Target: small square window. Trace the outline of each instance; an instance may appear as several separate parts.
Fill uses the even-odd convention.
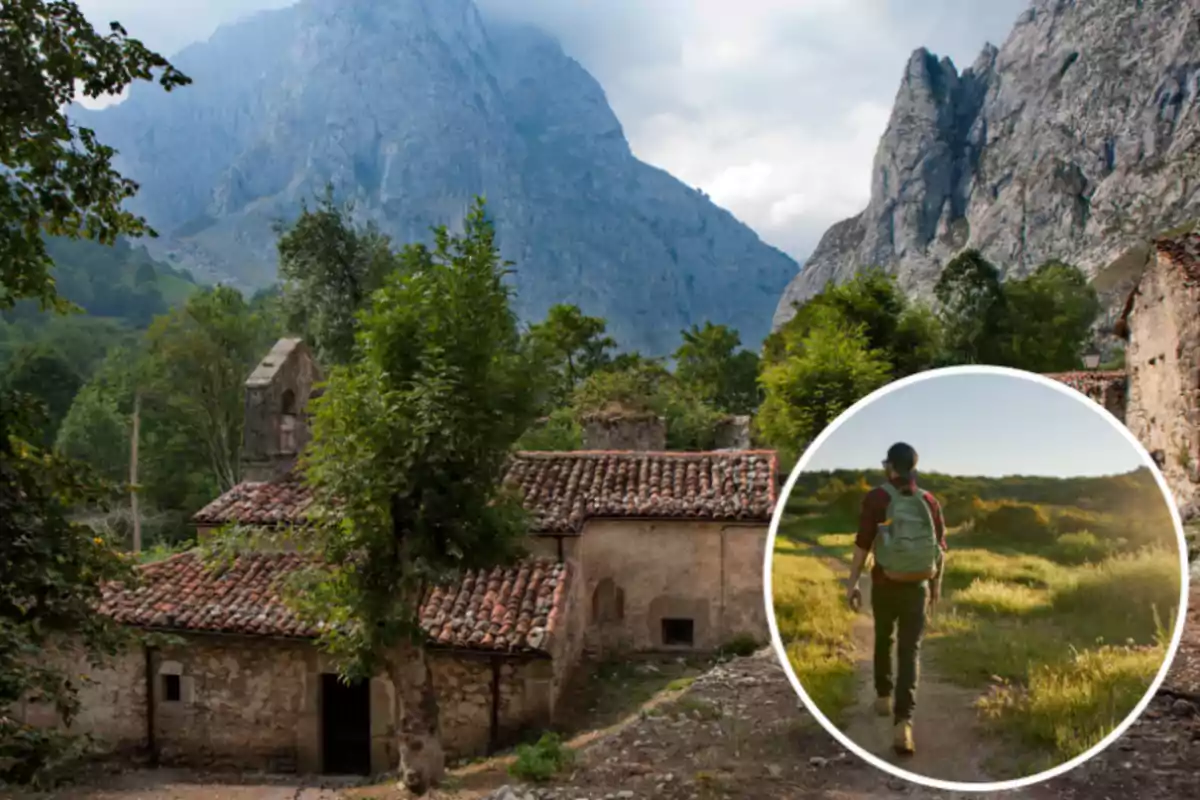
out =
[[[690,647],[694,645],[694,623],[693,619],[673,618],[663,618],[662,623],[662,635],[663,645],[668,647],[679,646],[685,646]]]
[[[181,690],[181,679],[179,675],[171,674],[163,675],[163,686],[164,700],[167,702],[180,702],[182,693]]]

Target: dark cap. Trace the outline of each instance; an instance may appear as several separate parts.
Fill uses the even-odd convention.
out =
[[[895,472],[903,476],[911,473],[916,466],[918,459],[917,453],[911,445],[902,442],[892,445],[887,452],[886,461]]]

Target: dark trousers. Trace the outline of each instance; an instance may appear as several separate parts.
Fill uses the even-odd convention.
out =
[[[878,697],[893,696],[894,718],[896,723],[911,720],[915,705],[919,671],[919,652],[924,629],[929,588],[927,580],[917,583],[886,583],[873,585],[871,601],[875,627],[874,672],[876,693]],[[891,657],[893,637],[897,640],[897,662],[894,683]]]

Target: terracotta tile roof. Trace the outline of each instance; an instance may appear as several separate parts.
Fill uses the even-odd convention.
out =
[[[1084,394],[1091,395],[1095,390],[1117,385],[1124,385],[1127,379],[1125,371],[1075,371],[1072,372],[1047,374],[1043,376],[1058,381]]]
[[[225,570],[208,567],[200,554],[193,550],[142,567],[142,585],[129,589],[114,584],[105,590],[100,612],[130,626],[188,632],[314,638],[320,629],[300,620],[280,596],[284,581],[310,562],[296,553],[265,552],[241,555]],[[511,567],[466,573],[456,584],[431,589],[422,604],[421,621],[432,645],[509,652],[548,652],[551,638],[560,626],[570,579],[567,565],[546,559],[531,559]]]
[[[742,451],[703,453],[582,452],[567,453],[524,453],[511,466],[506,480],[523,491],[526,508],[534,515],[537,532],[579,533],[586,519],[601,517],[769,521],[775,506],[777,461],[774,452]]]
[[[246,525],[275,525],[302,521],[305,513],[311,504],[312,499],[308,488],[297,473],[291,472],[278,480],[267,482],[244,482],[234,487],[211,502],[194,515],[193,519],[197,524],[221,525],[236,521]]]
[[[525,506],[534,518],[537,533],[579,533],[586,518],[619,517],[769,522],[777,496],[777,461],[775,453],[766,451],[727,451],[707,453],[579,451],[563,453],[520,453],[513,458],[505,480],[523,491]],[[311,500],[304,485],[293,474],[274,482],[243,484],[220,496],[193,517],[198,525],[221,525],[235,521],[252,526],[302,522]]]

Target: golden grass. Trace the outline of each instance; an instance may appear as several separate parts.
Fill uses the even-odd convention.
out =
[[[1105,647],[1075,652],[1066,662],[1037,665],[1031,669],[1027,684],[1021,687],[1004,686],[997,689],[980,701],[979,706],[986,720],[1001,731],[1014,736],[1031,748],[1054,753],[1058,763],[1074,758],[1098,744],[1128,716],[1145,695],[1165,656],[1165,646],[1157,645],[1145,648]],[[1047,762],[1043,768],[1055,765]]]
[[[852,648],[852,629],[854,614],[845,604],[843,584],[836,573],[819,557],[813,555],[807,546],[779,538],[777,542],[772,568],[773,600],[776,622],[792,668],[807,694],[824,715],[837,723],[853,703],[856,689],[855,666]]]
[[[968,686],[992,688],[980,701],[980,710],[990,725],[1044,756],[1042,769],[1068,760],[1097,744],[1138,705],[1162,665],[1178,606],[1180,578],[1177,555],[1165,549],[1148,549],[1137,553],[1111,557],[1098,563],[1068,567],[1034,555],[1006,555],[976,550],[953,552],[948,561],[948,578],[956,571],[959,584],[969,577],[966,587],[948,594],[949,608],[931,620],[930,654],[949,680]]]

